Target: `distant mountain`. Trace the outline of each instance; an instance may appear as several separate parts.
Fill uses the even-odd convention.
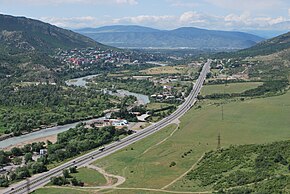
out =
[[[277,36],[281,35],[288,32],[288,30],[248,30],[244,32],[249,33],[263,38],[268,39],[273,38]],[[275,29],[279,29],[281,28],[277,28]]]
[[[151,28],[139,26],[126,26],[118,25],[116,26],[108,26],[97,28],[88,28],[76,30],[76,32],[80,33],[89,37],[101,43],[117,47],[122,47],[126,48],[131,47],[146,48],[150,47],[165,48],[170,48],[183,47],[201,49],[238,49],[247,48],[254,45],[259,42],[263,40],[263,38],[250,34],[241,32],[227,31],[220,31],[208,30],[190,27],[185,27],[173,30],[159,30]]]
[[[112,26],[105,26],[97,28],[84,28],[76,31],[83,33],[96,33],[94,32],[103,33],[110,33],[127,32],[157,32],[161,31],[153,28],[152,28],[135,25],[116,25]]]
[[[64,49],[69,48],[96,47],[98,46],[103,47],[103,45],[98,43],[93,40],[82,35],[76,33],[72,31],[67,30],[39,21],[23,17],[16,17],[5,15],[0,14],[0,45],[2,48],[15,49],[23,51],[32,51],[34,50],[47,52],[57,48],[62,48]]]

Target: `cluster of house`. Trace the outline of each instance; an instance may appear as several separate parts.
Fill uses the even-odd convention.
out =
[[[118,51],[114,50],[103,50],[99,48],[85,48],[83,49],[59,50],[56,55],[56,58],[60,59],[63,63],[68,64],[70,64],[71,69],[72,68],[76,68],[83,65],[90,64],[96,64],[101,61],[105,63],[130,63],[130,59],[129,55],[123,52]]]
[[[128,121],[123,119],[97,119],[93,121],[87,123],[86,126],[88,128],[97,127],[114,126],[117,128],[121,128],[126,127],[129,125]]]

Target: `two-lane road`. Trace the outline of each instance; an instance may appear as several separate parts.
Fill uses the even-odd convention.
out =
[[[154,124],[138,132],[116,142],[114,142],[106,146],[106,148],[102,151],[96,150],[70,161],[47,172],[37,175],[25,180],[10,186],[10,187],[2,191],[2,193],[9,194],[22,194],[31,192],[43,186],[49,182],[51,177],[57,176],[61,175],[63,170],[72,166],[77,166],[79,167],[109,155],[119,150],[140,140],[171,124],[174,120],[179,118],[185,114],[195,103],[198,95],[201,89],[206,78],[206,76],[210,69],[211,60],[208,60],[204,65],[199,77],[194,86],[191,92],[184,103],[178,107],[176,111],[169,116]]]

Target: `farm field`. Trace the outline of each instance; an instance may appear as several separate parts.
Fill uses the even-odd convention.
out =
[[[155,67],[140,71],[141,72],[146,74],[147,75],[152,75],[169,74],[188,74],[194,72],[198,71],[194,68],[183,65],[181,66],[165,66]]]
[[[33,194],[57,194],[55,193],[60,194],[90,194],[94,192],[79,189],[73,188],[54,187],[43,187],[45,188],[41,188],[33,192]]]
[[[230,83],[225,86],[225,84],[215,85],[205,85],[202,90],[201,93],[201,95],[207,95],[216,94],[229,93],[227,94],[236,93],[241,93],[247,90],[254,89],[263,84],[262,82],[246,82],[244,83]]]
[[[205,152],[216,149],[217,145],[217,137],[220,130],[221,134],[221,143],[223,147],[227,147],[231,145],[250,144],[258,144],[290,139],[290,135],[289,131],[290,121],[288,118],[290,114],[290,92],[281,96],[248,100],[243,102],[239,101],[229,103],[224,105],[224,121],[221,120],[221,106],[213,105],[208,105],[216,101],[200,102],[202,109],[191,109],[181,120],[180,128],[170,137],[162,143],[157,144],[169,136],[176,126],[169,127],[127,148],[109,156],[95,163],[97,165],[103,167],[109,172],[126,177],[127,181],[121,187],[142,187],[159,189],[167,185],[192,167]],[[177,165],[169,167],[173,161]]]
[[[145,106],[150,110],[153,110],[165,108],[169,106],[173,106],[171,104],[165,103],[150,103]]]

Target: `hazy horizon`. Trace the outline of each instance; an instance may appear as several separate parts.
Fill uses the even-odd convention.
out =
[[[45,1],[29,0],[2,0],[0,3],[0,13],[17,16],[23,16],[47,22],[63,28],[75,29],[87,27],[97,27],[111,25],[138,25],[161,29],[173,29],[185,26],[203,28],[213,30],[233,30],[238,31],[261,30],[283,30],[287,31],[290,27],[290,2],[285,0],[258,0],[254,1],[248,0],[198,0],[194,1],[190,0],[162,0],[158,1],[150,0],[63,0],[49,0]]]

